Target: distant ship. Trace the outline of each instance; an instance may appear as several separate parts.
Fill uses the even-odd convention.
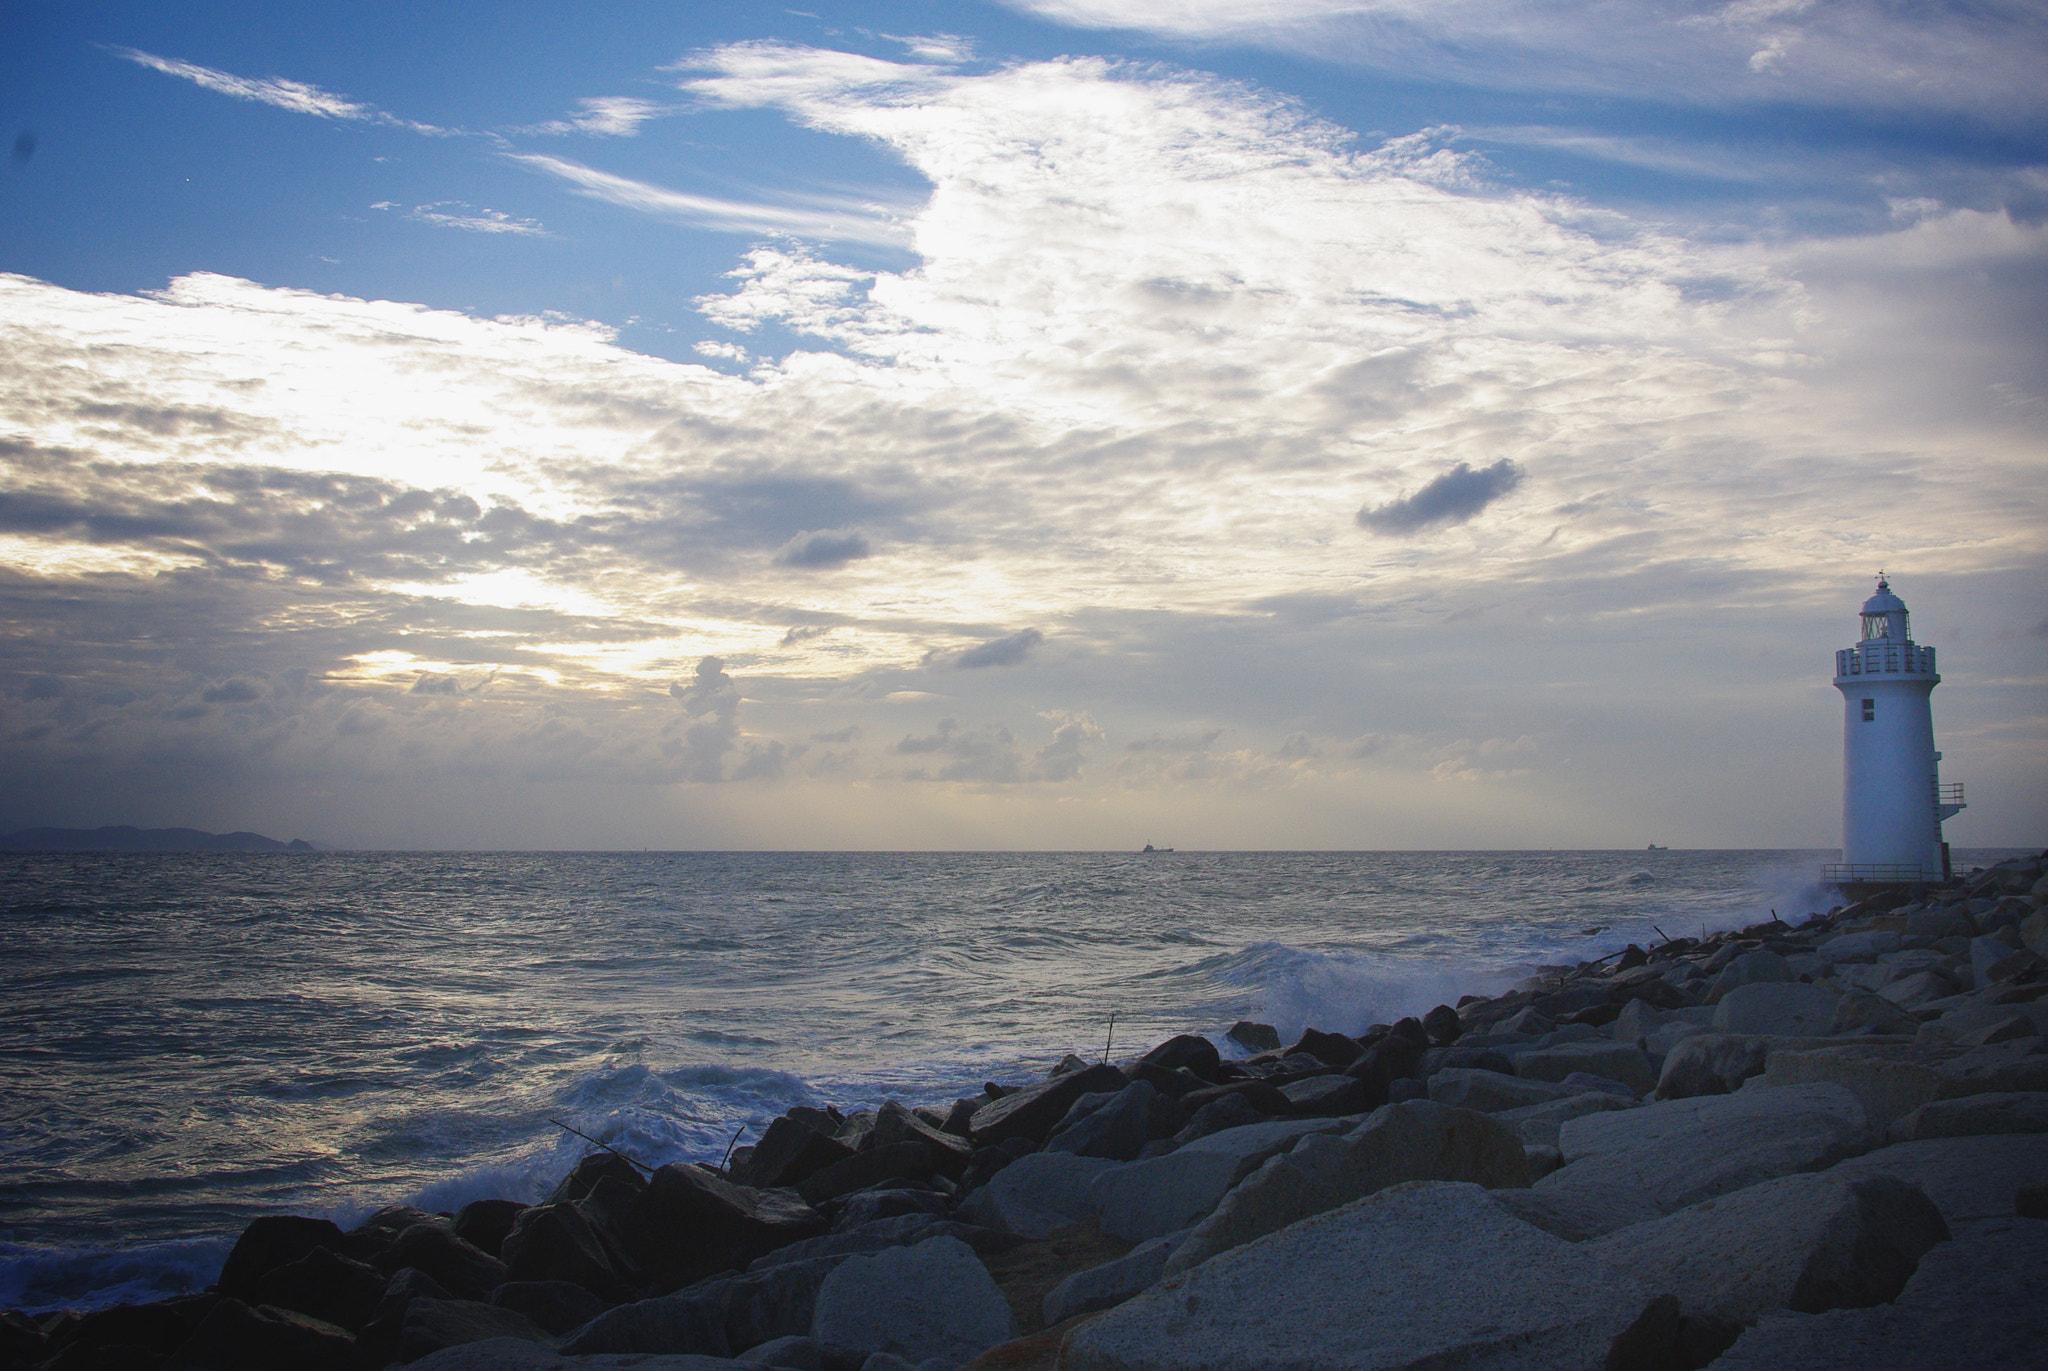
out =
[[[1656,844],[1653,842],[1648,845],[1647,851],[1670,851],[1669,847]]]
[[[1164,848],[1159,848],[1147,843],[1142,850],[1142,854],[1155,854],[1172,853],[1175,849],[1170,847]]]

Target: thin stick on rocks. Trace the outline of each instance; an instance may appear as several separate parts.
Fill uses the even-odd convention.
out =
[[[646,1172],[651,1179],[653,1169],[605,1143],[557,1119],[549,1118],[549,1122],[609,1153],[626,1162],[637,1170]]]
[[[1108,1034],[1105,1041],[1105,1047],[1101,1059],[1105,1064],[1109,1054],[1111,1042],[1113,1041],[1114,1024],[1116,1015],[1113,1009],[1109,1015]]]

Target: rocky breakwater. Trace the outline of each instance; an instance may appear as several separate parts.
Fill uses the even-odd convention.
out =
[[[2048,1335],[2048,905],[2041,861],[2007,863],[1917,899],[1883,896],[1821,916],[1623,952],[1354,1036],[1311,1028],[1287,1046],[1266,1026],[1240,1023],[1223,1035],[1250,1055],[1227,1061],[1208,1038],[1184,1034],[1116,1065],[1065,1058],[1043,1078],[936,1105],[790,1110],[722,1166],[677,1163],[651,1173],[604,1151],[585,1158],[541,1205],[482,1200],[449,1215],[392,1207],[347,1232],[321,1219],[278,1215],[251,1223],[206,1294],[82,1314],[0,1315],[0,1367],[69,1371],[479,1369],[974,1371],[1262,1371],[1266,1368],[1864,1368],[2031,1364]]]

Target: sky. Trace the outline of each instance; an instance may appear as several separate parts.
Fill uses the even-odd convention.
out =
[[[1940,658],[1936,740],[1971,807],[1946,827],[1959,848],[2048,842],[2048,4],[2028,0],[1009,0],[1005,3],[153,4],[80,2],[0,9],[0,690],[0,826],[186,825],[363,847],[929,849],[1822,847],[1840,843],[1842,708],[1831,670],[1881,569]]]

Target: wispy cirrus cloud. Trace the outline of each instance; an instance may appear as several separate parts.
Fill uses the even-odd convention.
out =
[[[2027,0],[1991,0],[1976,4],[1902,4],[1887,0],[1678,0],[1657,4],[1615,4],[1607,0],[1006,0],[1014,8],[1077,27],[1140,30],[1193,42],[1250,44],[1363,66],[1501,88],[1617,94],[1679,104],[1788,103],[1834,107],[1956,110],[2000,122],[2036,120],[2048,107],[2048,88],[2038,77],[2048,62],[2048,12]]]
[[[674,104],[663,104],[634,97],[589,97],[578,100],[578,112],[563,119],[545,122],[523,131],[541,135],[582,134],[595,136],[636,137],[641,125],[650,120],[680,112]]]
[[[374,123],[433,135],[449,132],[436,126],[399,118],[369,104],[353,101],[304,82],[279,77],[247,78],[179,59],[165,57],[124,46],[111,51],[123,59],[237,99],[270,105],[290,112],[328,119]]]
[[[870,202],[807,196],[808,204],[736,201],[695,195],[608,173],[569,160],[541,154],[507,153],[508,159],[571,185],[579,194],[692,227],[721,232],[786,235],[825,241],[856,242],[901,247],[909,235],[894,209]]]
[[[552,236],[538,220],[516,217],[488,207],[475,208],[458,201],[438,201],[405,209],[390,200],[371,204],[372,209],[398,212],[403,218],[420,223],[478,233],[541,237]]]

